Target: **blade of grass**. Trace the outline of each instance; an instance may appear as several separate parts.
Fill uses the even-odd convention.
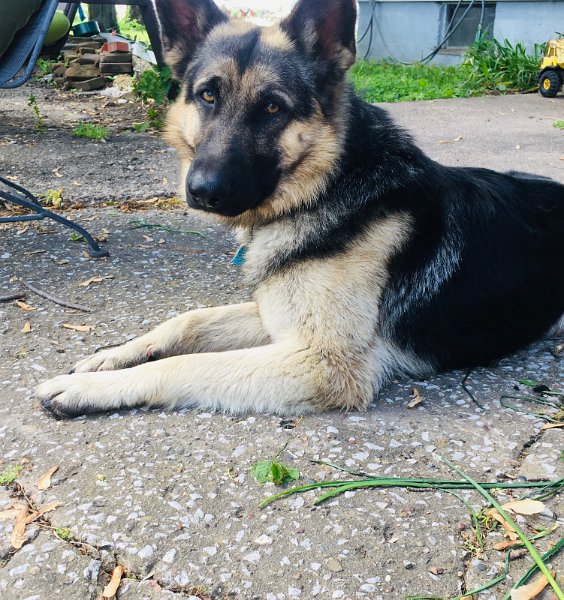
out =
[[[554,578],[536,549],[523,532],[511,517],[501,506],[497,501],[484,487],[444,458],[440,458],[443,462],[472,485],[491,505],[495,507],[500,514],[509,524],[513,528],[525,546],[538,567],[546,578],[559,600],[564,600],[564,593]]]
[[[386,478],[382,477],[359,480],[340,480],[319,482],[290,488],[268,497],[259,504],[259,509],[281,498],[298,493],[302,493],[316,489],[331,487],[335,489],[317,499],[314,504],[318,504],[328,498],[352,489],[378,487],[393,487],[439,489],[473,489],[473,486],[465,481],[421,478]],[[520,489],[546,487],[546,482],[488,482],[480,484],[488,489]],[[564,478],[552,483],[560,489],[564,486]]]
[[[193,230],[185,230],[172,228],[161,224],[155,223],[151,223],[141,219],[133,219],[129,221],[131,230],[132,229],[149,228],[156,229],[173,233],[189,234],[198,236],[205,237],[205,234],[199,231]]]
[[[538,565],[536,564],[531,567],[519,581],[505,594],[502,600],[510,600],[511,595],[511,591],[514,590],[527,582],[531,577],[538,569]],[[541,556],[542,561],[546,561],[559,552],[564,546],[564,538],[561,538],[557,544],[551,549]]]

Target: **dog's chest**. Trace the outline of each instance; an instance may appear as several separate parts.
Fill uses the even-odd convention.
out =
[[[379,305],[388,276],[387,266],[391,255],[403,244],[410,230],[410,220],[404,215],[395,215],[376,223],[356,239],[344,250],[329,256],[309,256],[301,260],[283,260],[300,241],[291,232],[273,231],[269,237],[262,232],[251,239],[246,256],[245,270],[247,278],[256,285],[255,294],[265,326],[274,339],[286,336],[297,336],[309,342],[325,346],[352,345],[365,346],[371,344],[378,331]]]

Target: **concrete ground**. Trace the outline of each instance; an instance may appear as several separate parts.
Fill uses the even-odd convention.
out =
[[[463,372],[452,372],[421,381],[398,381],[388,386],[366,413],[332,413],[291,420],[259,415],[238,417],[190,412],[129,411],[61,422],[42,412],[31,396],[33,385],[63,371],[98,347],[120,343],[187,309],[248,299],[239,273],[229,262],[236,245],[230,233],[184,209],[153,199],[172,196],[177,185],[174,154],[157,136],[130,131],[131,122],[144,120],[139,106],[67,95],[33,85],[0,94],[0,171],[39,193],[63,187],[65,203],[81,206],[65,213],[105,239],[111,258],[91,261],[80,243],[69,240],[69,231],[52,222],[0,226],[0,297],[21,289],[18,277],[59,298],[91,307],[91,314],[68,309],[28,292],[24,305],[0,303],[0,385],[0,477],[12,466],[20,468],[15,482],[0,487],[0,512],[19,502],[40,506],[55,500],[64,503],[26,527],[24,544],[17,552],[10,545],[15,518],[0,519],[0,596],[9,600],[98,599],[117,563],[127,569],[116,596],[121,600],[173,598],[310,599],[399,599],[411,595],[451,599],[491,580],[503,570],[504,553],[492,547],[503,539],[501,531],[485,532],[485,549],[478,549],[468,509],[459,498],[442,491],[402,489],[352,491],[314,507],[319,491],[289,497],[260,510],[259,503],[279,488],[254,481],[250,466],[283,450],[280,461],[301,471],[300,483],[354,477],[313,461],[329,461],[350,470],[392,477],[457,477],[439,458],[446,457],[480,481],[524,481],[564,477],[562,429],[543,429],[544,420],[502,407],[501,396],[528,393],[517,379],[534,379],[556,389],[564,388],[564,360],[553,348],[562,340],[546,339],[494,365],[471,372],[467,384],[475,400],[462,387]],[[411,131],[425,150],[441,162],[531,171],[564,181],[564,132],[552,126],[564,116],[564,97],[551,101],[532,95],[399,104],[387,106],[398,122]],[[559,496],[546,499],[543,513],[516,519],[528,534],[561,525],[536,543],[543,553],[562,536],[564,505]],[[478,597],[498,600],[533,563],[526,552],[513,551],[509,578]],[[106,122],[111,129],[107,144],[71,138],[72,125],[83,119]],[[37,134],[27,99],[33,90],[49,129]],[[53,466],[59,466],[46,490],[38,490],[39,478]],[[477,511],[485,504],[475,492],[459,493]],[[508,399],[516,406],[540,413],[544,406]],[[423,403],[408,409],[413,387],[419,388]],[[562,583],[563,552],[551,562]],[[500,501],[523,496],[527,491],[499,492]],[[133,228],[135,219],[170,228]],[[199,230],[205,238],[170,230]],[[63,325],[91,326],[84,332]],[[103,279],[82,285],[94,276]]]

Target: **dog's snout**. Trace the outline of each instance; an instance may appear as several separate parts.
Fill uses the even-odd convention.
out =
[[[210,210],[216,210],[223,206],[227,199],[229,192],[227,184],[222,176],[206,173],[200,170],[191,172],[187,181],[187,190],[194,204],[202,208]]]

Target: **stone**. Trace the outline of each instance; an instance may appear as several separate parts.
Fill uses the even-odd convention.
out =
[[[100,71],[103,73],[110,74],[127,73],[131,73],[133,69],[131,61],[130,63],[112,63],[100,64]]]
[[[81,81],[77,81],[73,82],[73,87],[81,91],[91,91],[104,88],[107,82],[105,78],[100,76],[101,77],[95,77],[87,80]]]
[[[65,78],[69,81],[83,81],[97,77],[101,74],[98,69],[92,65],[80,65],[76,64],[78,65],[73,65],[68,68],[65,73]]]
[[[132,61],[132,52],[127,52],[109,53],[105,52],[100,54],[100,64],[111,63],[127,63]]]

